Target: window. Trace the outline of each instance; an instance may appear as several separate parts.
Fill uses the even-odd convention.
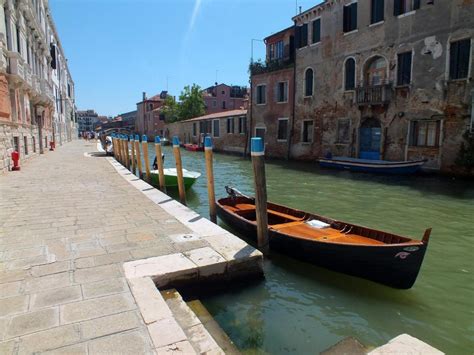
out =
[[[281,103],[283,102],[287,102],[288,98],[288,82],[278,82],[276,88],[276,101]]]
[[[459,41],[453,42],[450,45],[449,75],[450,80],[460,79],[464,79],[468,77],[470,57],[471,47],[471,39],[464,39]]]
[[[277,140],[280,141],[286,141],[288,136],[288,119],[286,118],[280,118],[278,121],[278,129]]]
[[[355,68],[355,60],[352,58],[348,58],[345,63],[345,70],[344,75],[345,79],[344,88],[346,91],[349,90],[354,90],[355,88],[355,77],[356,73]]]
[[[384,84],[386,82],[387,74],[387,63],[384,57],[376,56],[370,59],[367,63],[365,73],[365,84],[369,86],[373,86],[380,85]]]
[[[412,121],[412,126],[411,133],[412,131],[411,140],[411,146],[428,147],[435,147],[439,146],[440,126],[441,120],[434,121],[422,120],[417,121]]]
[[[371,24],[374,24],[380,22],[384,20],[384,0],[372,0],[371,3]]]
[[[224,101],[226,100],[222,101],[222,109],[226,109],[226,101]]]
[[[21,41],[20,30],[19,26],[16,27],[16,31],[17,49],[18,53],[22,54],[21,53]]]
[[[257,105],[266,103],[266,85],[259,85],[257,86],[256,95],[256,101]]]
[[[308,68],[305,73],[305,81],[304,96],[308,97],[313,95],[313,70],[310,68]]]
[[[262,138],[263,143],[265,146],[265,137],[266,129],[264,128],[255,128],[255,136],[258,137]]]
[[[312,22],[312,43],[314,44],[320,42],[321,38],[321,19],[319,18]]]
[[[394,16],[398,16],[418,9],[420,8],[420,0],[394,0]]]
[[[397,85],[409,85],[411,82],[411,74],[412,58],[412,54],[411,52],[407,52],[405,53],[401,53],[397,55]]]
[[[347,33],[353,31],[357,29],[357,2],[355,2],[348,5],[344,6],[343,13],[343,32]]]
[[[193,125],[193,136],[195,137],[197,134],[197,123],[194,122]]]
[[[350,120],[346,118],[342,119],[338,119],[337,129],[337,143],[349,143],[350,141]]]
[[[308,24],[304,24],[300,26],[297,26],[296,29],[296,34],[295,32],[297,47],[300,48],[307,46],[308,42]]]
[[[241,134],[245,134],[247,130],[246,127],[246,118],[245,116],[241,116],[240,118],[239,116],[239,133]]]
[[[313,130],[314,124],[312,120],[306,120],[302,122],[302,142],[305,143],[312,143],[313,141]]]
[[[13,137],[13,146],[16,152],[17,150],[18,154],[19,152],[20,154],[19,137]]]
[[[218,101],[214,100],[212,102],[212,107],[215,107],[213,108],[217,107],[217,102]]]
[[[214,137],[218,138],[220,135],[220,120],[217,119],[212,121],[213,127],[213,137]]]
[[[24,152],[25,156],[28,155],[28,146],[27,137],[25,136],[23,137],[24,145],[23,143],[24,147]]]
[[[223,89],[221,92],[222,95],[225,95],[225,91]]]
[[[234,118],[232,117],[228,118],[227,119],[227,134],[233,134],[234,132]]]
[[[282,40],[275,43],[270,44],[269,49],[269,59],[272,60],[282,59],[284,55],[284,44]]]

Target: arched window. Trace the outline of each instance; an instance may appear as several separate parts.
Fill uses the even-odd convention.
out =
[[[368,61],[365,68],[365,75],[366,85],[379,85],[384,84],[387,80],[387,64],[386,59],[380,56],[375,56]]]
[[[345,81],[344,86],[345,90],[353,90],[355,87],[355,60],[352,58],[348,58],[345,63]]]
[[[312,96],[313,94],[313,70],[310,68],[308,68],[305,73],[305,91],[304,89],[305,96]]]

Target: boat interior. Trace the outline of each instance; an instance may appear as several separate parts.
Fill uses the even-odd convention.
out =
[[[293,237],[324,242],[343,244],[374,245],[398,244],[402,243],[419,242],[408,238],[388,233],[329,219],[324,217],[292,209],[282,206],[268,203],[267,207],[269,228],[279,232]],[[241,217],[251,222],[256,222],[256,209],[253,200],[241,197],[236,198],[227,198],[219,201],[224,209]],[[328,225],[321,228],[315,227],[309,223],[311,221],[318,221]]]

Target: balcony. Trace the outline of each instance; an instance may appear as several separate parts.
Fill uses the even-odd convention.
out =
[[[249,64],[249,71],[251,75],[256,75],[280,70],[289,68],[293,66],[295,60],[287,58],[289,59],[282,59],[274,60],[263,62],[260,60],[257,61]]]
[[[356,88],[356,103],[361,106],[365,106],[386,105],[390,102],[391,98],[392,90],[392,83],[386,83],[384,84],[368,86],[361,86]]]
[[[45,101],[50,101],[54,103],[54,98],[52,89],[49,83],[44,78],[40,79],[41,96],[43,97]]]
[[[9,74],[13,75],[17,77],[17,79],[24,80],[25,80],[25,73],[24,62],[19,53],[15,52],[8,52],[9,62]]]

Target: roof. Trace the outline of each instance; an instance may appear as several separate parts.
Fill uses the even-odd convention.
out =
[[[266,43],[268,39],[272,38],[273,37],[284,33],[288,31],[292,31],[294,29],[294,25],[292,25],[284,29],[270,35],[264,38],[263,41]]]
[[[328,0],[321,0],[321,2],[306,10],[299,13],[293,17],[292,18],[293,21],[295,21],[300,17],[302,17],[319,8],[323,9],[324,8],[323,6],[327,4],[330,1]]]
[[[247,110],[238,109],[236,110],[232,110],[215,113],[197,117],[186,120],[181,122],[199,121],[204,120],[211,119],[226,118],[224,117],[240,116],[245,115],[247,114]]]

